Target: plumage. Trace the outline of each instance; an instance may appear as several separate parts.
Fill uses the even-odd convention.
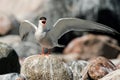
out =
[[[27,20],[26,20],[22,22],[21,22],[19,30],[19,33],[22,40],[25,41],[36,42],[35,39],[36,41],[34,34],[37,28],[35,25]]]
[[[47,33],[50,34],[55,37],[53,38],[57,40],[58,39],[64,34],[70,31],[100,31],[106,33],[112,33],[110,34],[118,33],[118,32],[111,28],[102,24],[90,21],[80,19],[74,18],[62,18],[60,19],[54,24],[52,29]]]

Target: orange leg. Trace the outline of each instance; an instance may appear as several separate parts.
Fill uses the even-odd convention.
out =
[[[44,48],[42,48],[42,55],[44,55]]]

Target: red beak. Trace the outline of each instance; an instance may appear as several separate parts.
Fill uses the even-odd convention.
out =
[[[46,21],[42,21],[43,24],[46,24]]]

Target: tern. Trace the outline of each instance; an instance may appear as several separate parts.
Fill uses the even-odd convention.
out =
[[[108,33],[113,33],[111,34],[118,33],[117,31],[105,25],[99,23],[86,20],[75,18],[64,18],[58,19],[56,23],[55,23],[49,31],[46,27],[47,19],[45,17],[41,17],[39,20],[38,25],[38,27],[34,25],[34,24],[27,20],[26,20],[22,22],[21,22],[19,30],[19,33],[22,40],[26,38],[28,40],[34,41],[34,39],[37,43],[38,42],[42,49],[42,54],[44,54],[44,49],[46,48],[48,49],[48,53],[50,53],[50,49],[51,49],[57,46],[58,47],[63,47],[63,45],[58,44],[58,39],[62,38],[60,37],[62,36],[66,33],[70,31],[101,31],[105,33],[107,32]]]

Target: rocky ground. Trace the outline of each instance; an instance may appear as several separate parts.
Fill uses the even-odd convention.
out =
[[[27,41],[21,41],[21,39],[19,35],[19,30],[20,22],[26,19],[30,20],[32,22],[36,25],[37,25],[37,21],[41,15],[47,17],[47,28],[51,28],[54,23],[58,19],[64,17],[75,17],[94,21],[107,25],[119,31],[120,31],[120,25],[119,27],[120,19],[120,4],[119,6],[120,1],[118,0],[83,0],[28,0],[1,0],[0,3],[0,80],[120,80],[120,45],[119,47],[120,42],[119,35],[114,35],[105,33],[91,32],[70,32],[64,35],[63,36],[59,41],[60,44],[64,44],[66,46],[63,48],[54,48],[51,55],[40,55],[41,51],[41,47],[36,43]]]
[[[21,51],[17,50],[17,48],[19,49],[23,42],[19,41],[21,40],[15,39],[14,44],[15,42],[14,46],[12,43],[0,43],[0,79],[3,80],[48,80],[112,80],[119,80],[120,72],[120,67],[119,52],[120,50],[118,44],[117,46],[117,41],[109,37],[105,36],[89,34],[90,35],[86,35],[80,38],[77,38],[70,43],[66,48],[64,51],[64,54],[54,54],[48,55],[32,54],[27,52],[32,52],[31,49],[31,48],[28,44],[28,49],[26,48],[27,46],[21,46]],[[10,35],[9,37],[5,37],[7,38],[11,37]],[[34,52],[35,49],[32,48]],[[18,46],[15,48],[13,47]],[[27,50],[28,51],[25,51],[23,50]],[[15,36],[14,36],[15,38],[17,37]],[[118,55],[118,59],[117,57]]]

